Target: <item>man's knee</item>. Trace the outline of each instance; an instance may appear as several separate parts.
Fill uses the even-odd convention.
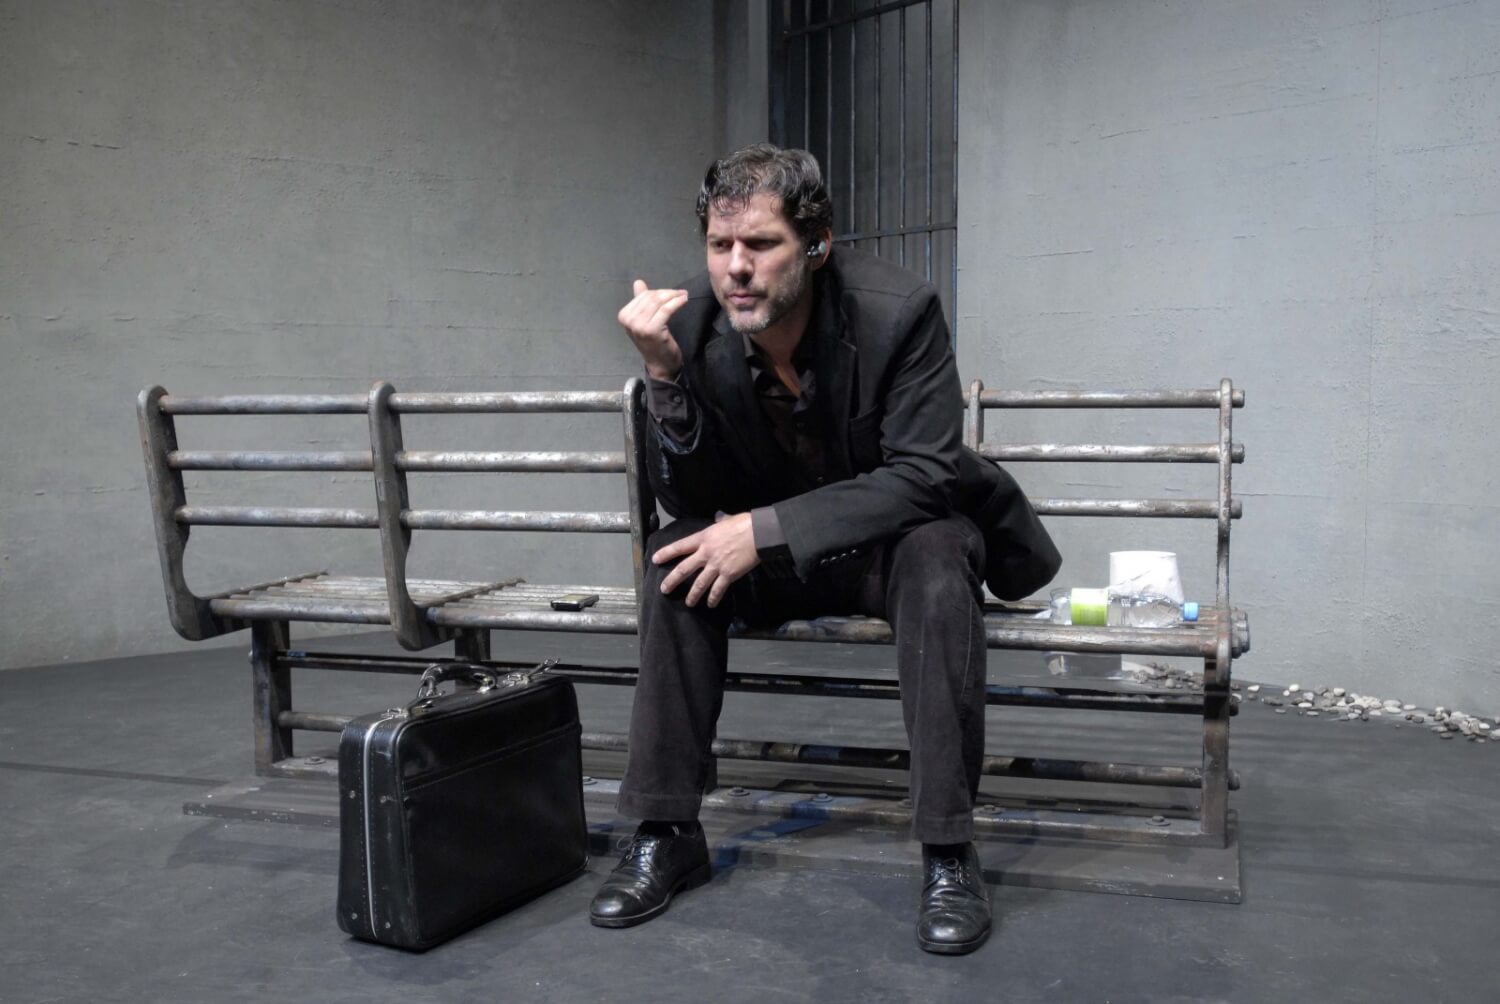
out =
[[[646,546],[646,553],[648,560],[654,551],[707,528],[713,524],[713,520],[699,517],[684,517],[676,520],[658,529],[649,536]]]
[[[664,578],[675,565],[677,561],[672,561],[659,565],[652,561],[652,555],[658,550],[668,545],[679,541],[712,525],[713,520],[696,517],[684,517],[676,520],[652,533],[649,537],[645,547],[646,581],[651,587],[647,594],[653,598],[659,594],[659,588]]]
[[[894,543],[893,568],[902,574],[928,578],[967,581],[981,577],[985,562],[984,539],[978,528],[965,516],[955,515],[944,519],[922,524],[905,534]]]

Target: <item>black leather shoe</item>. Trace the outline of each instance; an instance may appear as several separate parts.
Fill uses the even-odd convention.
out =
[[[666,910],[674,894],[706,884],[710,880],[711,872],[704,832],[699,825],[690,834],[675,830],[665,836],[639,828],[620,862],[605,880],[591,903],[590,919],[594,926],[624,928],[645,922]]]
[[[976,849],[972,843],[965,843],[960,854],[937,854],[924,845],[923,856],[926,883],[923,890],[917,927],[917,939],[922,950],[940,954],[967,954],[982,945],[991,931],[991,909]]]

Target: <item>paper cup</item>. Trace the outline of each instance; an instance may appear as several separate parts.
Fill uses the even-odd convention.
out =
[[[1112,591],[1131,594],[1154,593],[1166,596],[1181,604],[1184,600],[1176,554],[1172,552],[1154,551],[1115,551],[1109,555],[1109,584]]]

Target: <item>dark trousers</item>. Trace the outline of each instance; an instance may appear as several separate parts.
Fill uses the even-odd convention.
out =
[[[617,806],[623,815],[651,820],[689,820],[697,817],[710,759],[708,753],[722,705],[727,659],[727,632],[734,619],[758,626],[820,615],[861,614],[888,619],[894,630],[903,714],[911,752],[912,837],[926,843],[957,843],[973,837],[972,812],[984,746],[986,644],[981,609],[984,544],[980,532],[968,518],[955,515],[863,549],[862,553],[818,570],[805,581],[770,576],[762,565],[734,585],[718,608],[685,605],[687,583],[665,596],[659,586],[672,565],[651,566],[649,557],[656,549],[705,528],[709,521],[683,518],[651,535],[640,630],[640,673],[634,696],[627,765]]]

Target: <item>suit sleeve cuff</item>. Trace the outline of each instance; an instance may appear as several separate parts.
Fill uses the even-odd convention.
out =
[[[762,560],[789,556],[790,552],[779,519],[773,507],[751,509],[752,530],[756,549]]]
[[[694,400],[686,388],[679,373],[679,378],[672,380],[659,380],[647,375],[647,410],[667,439],[680,448],[694,443],[698,432],[699,416]]]

